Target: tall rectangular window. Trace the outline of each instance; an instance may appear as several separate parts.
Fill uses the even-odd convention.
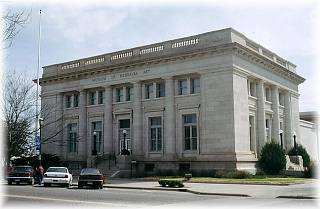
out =
[[[145,85],[145,99],[150,99],[152,94],[153,94],[153,83],[149,83]]]
[[[70,108],[71,106],[71,102],[72,96],[71,95],[67,95],[66,98],[66,108]]]
[[[265,100],[271,102],[271,91],[269,87],[265,87]]]
[[[72,123],[67,125],[67,142],[68,152],[71,153],[77,152],[77,123]]]
[[[162,149],[162,122],[161,117],[153,117],[151,118],[150,119],[150,139],[149,137],[150,145],[150,150],[153,151],[161,151]]]
[[[187,84],[187,80],[185,79],[183,80],[179,80],[178,83],[178,94],[180,95],[184,95],[188,94],[187,90],[188,90]]]
[[[96,92],[89,92],[89,103],[90,105],[94,105],[96,102]]]
[[[116,91],[116,101],[118,102],[122,102],[123,100],[123,88],[117,88]]]
[[[131,86],[127,86],[126,89],[126,101],[131,101],[132,100],[133,92],[133,88]]]
[[[265,127],[266,135],[266,139],[269,140],[270,138],[270,129],[271,131],[270,127],[271,123],[270,125],[270,119],[266,119],[265,121],[266,129]]]
[[[98,91],[98,104],[103,104],[104,102],[104,91]]]
[[[156,96],[157,98],[162,97],[166,96],[165,95],[165,83],[163,82],[159,83],[157,83],[156,86]]]
[[[100,121],[94,121],[96,122],[92,122],[92,155],[97,155],[97,154],[102,152],[102,145],[103,147],[102,138],[102,122]]]
[[[197,118],[196,114],[189,114],[183,116],[183,120],[184,136],[184,150],[197,150]]]
[[[195,94],[200,92],[200,79],[198,78],[192,78],[190,81],[190,83],[191,87],[190,85],[191,94]]]
[[[281,92],[279,92],[279,104],[282,106],[284,106],[284,94]]]
[[[74,101],[73,99],[74,103],[73,101],[74,107],[78,107],[79,105],[79,94],[74,94],[73,97],[74,95]]]
[[[256,97],[254,96],[256,96],[255,89],[255,85],[256,87],[255,82],[251,81],[249,83],[249,92],[250,96]]]

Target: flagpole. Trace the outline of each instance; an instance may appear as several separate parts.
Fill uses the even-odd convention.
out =
[[[39,147],[37,146],[41,146],[41,139],[39,135],[40,132],[39,127],[41,128],[40,125],[40,120],[39,114],[40,116],[39,109],[39,88],[40,84],[39,82],[40,66],[40,62],[41,36],[41,16],[42,10],[40,10],[39,13],[39,19],[38,38],[38,50],[37,75],[37,79],[36,98],[36,149],[37,153],[35,154],[38,154],[39,166],[41,165],[41,152]]]

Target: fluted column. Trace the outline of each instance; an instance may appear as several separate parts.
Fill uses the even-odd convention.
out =
[[[290,96],[291,98],[290,92],[286,91],[284,96],[285,98],[284,104],[285,110],[284,108],[285,122],[284,120],[285,128],[284,144],[284,148],[285,147],[287,151],[288,150],[293,147],[293,142],[292,127],[292,123],[291,106],[291,101]]]
[[[258,97],[257,106],[257,119],[258,135],[257,133],[258,141],[258,152],[259,154],[261,150],[265,143],[266,139],[266,131],[265,110],[265,98],[264,93],[265,95],[264,86],[264,82],[261,80],[258,81],[257,90],[257,99]]]
[[[143,141],[142,132],[142,118],[141,99],[141,84],[140,82],[136,82],[133,86],[134,95],[133,104],[133,149],[132,151],[133,155],[143,155],[143,144],[142,139]]]
[[[91,166],[91,158],[90,160],[91,154],[91,143],[90,139],[87,138],[87,111],[86,107],[87,99],[87,93],[85,90],[81,90],[80,92],[79,103],[79,141],[83,149],[83,152],[81,153],[86,153],[87,165],[90,166]]]
[[[113,131],[112,114],[112,110],[113,94],[112,89],[110,86],[106,86],[105,88],[104,113],[104,151],[107,155],[108,154],[114,153],[113,146]]]
[[[176,118],[174,104],[175,86],[174,79],[171,77],[165,79],[165,112],[164,117],[165,115],[164,124],[165,135],[164,142],[164,152],[167,157],[174,156],[176,153]]]
[[[280,144],[281,144],[280,140],[279,129],[280,131],[279,113],[279,90],[277,86],[272,86],[272,108],[273,112],[272,127],[272,139],[273,139]]]

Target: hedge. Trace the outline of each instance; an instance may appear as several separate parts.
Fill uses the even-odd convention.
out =
[[[279,172],[285,168],[286,164],[286,159],[284,150],[283,150],[279,144],[273,141],[269,143],[266,143],[264,147],[262,148],[260,157],[258,163],[259,167],[267,174],[279,174]]]
[[[303,160],[303,166],[305,167],[309,167],[310,165],[310,157],[308,153],[305,148],[301,145],[299,145],[301,144],[297,145],[297,150],[294,149],[294,146],[288,153],[288,155],[293,156],[297,155],[302,156]]]
[[[163,187],[184,187],[182,180],[174,179],[161,179],[157,182]]]

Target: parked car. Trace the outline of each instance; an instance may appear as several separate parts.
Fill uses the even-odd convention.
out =
[[[65,186],[70,187],[72,183],[72,175],[68,170],[66,167],[49,167],[44,175],[43,182],[45,187],[51,186],[53,184],[57,184]]]
[[[13,182],[17,184],[23,183],[27,183],[31,185],[35,184],[34,183],[34,177],[33,179],[34,172],[33,168],[30,166],[14,166],[12,170],[9,173],[7,177],[8,184],[11,185]]]
[[[85,186],[89,186],[94,188],[98,188],[102,189],[103,187],[104,181],[104,177],[103,175],[98,169],[94,168],[85,168],[81,170],[79,177],[78,184],[78,188],[82,188]]]

